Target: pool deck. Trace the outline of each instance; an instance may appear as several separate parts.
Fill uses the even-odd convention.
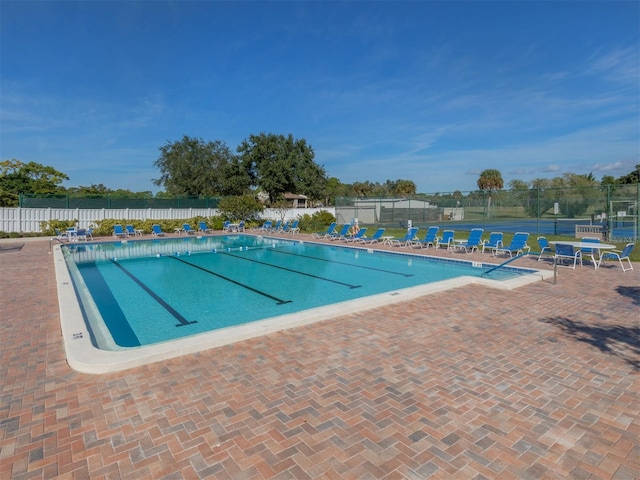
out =
[[[346,313],[340,317],[116,373],[95,375],[79,373],[67,366],[61,336],[56,280],[49,241],[13,240],[0,243],[0,382],[0,478],[131,478],[422,479],[426,478],[499,479],[585,478],[624,479],[640,478],[640,266],[625,274],[613,262],[598,271],[588,264],[575,270],[560,269],[556,285],[550,279],[509,291],[471,285],[364,312]],[[551,269],[550,265],[527,256],[513,262],[517,266]],[[486,261],[489,255],[441,252],[437,255]]]

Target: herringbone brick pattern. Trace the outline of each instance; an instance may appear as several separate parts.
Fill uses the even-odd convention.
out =
[[[114,374],[92,376],[75,372],[66,365],[61,341],[55,281],[48,242],[27,242],[22,250],[0,252],[0,335],[1,341],[0,478],[86,478],[355,479],[400,479],[451,478],[474,479],[551,478],[640,479],[640,268],[624,274],[617,268],[562,270],[557,283],[543,282],[508,292],[474,285],[428,296],[404,304],[380,308]],[[544,266],[527,257],[516,262],[524,266]],[[480,259],[485,257],[440,252],[444,255]]]

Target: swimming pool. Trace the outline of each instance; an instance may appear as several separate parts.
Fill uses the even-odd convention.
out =
[[[251,235],[233,235],[98,243],[64,246],[64,254],[85,327],[71,334],[71,338],[88,340],[95,350],[114,354],[158,348],[167,352],[167,344],[177,345],[212,334],[218,341],[231,331],[244,326],[244,335],[255,336],[249,331],[276,330],[311,321],[323,311],[329,317],[352,312],[355,302],[366,300],[360,309],[375,306],[374,298],[395,296],[397,302],[406,297],[409,291],[435,285],[462,284],[473,281],[507,285],[531,277],[534,270],[504,267],[486,274],[493,265],[378,251],[372,249],[320,244]]]

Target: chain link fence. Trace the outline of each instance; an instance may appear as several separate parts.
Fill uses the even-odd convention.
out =
[[[639,236],[638,209],[640,202],[640,184],[602,186],[460,192],[451,193],[421,194],[408,197],[336,197],[336,216],[339,223],[348,223],[357,218],[359,223],[386,227],[406,228],[409,224],[423,228],[433,225],[448,228],[463,230],[480,227],[486,230],[508,232],[525,231],[535,235],[562,235],[579,237],[584,232],[600,232],[602,238],[619,241],[637,241]],[[581,228],[588,225],[593,228]]]

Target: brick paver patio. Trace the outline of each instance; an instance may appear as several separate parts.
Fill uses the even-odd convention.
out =
[[[1,342],[0,471],[1,479],[44,478],[221,478],[341,479],[516,478],[640,479],[640,266],[624,275],[618,266],[595,271],[591,266],[561,271],[556,285],[548,281],[506,292],[475,285],[428,296],[404,304],[380,308],[113,374],[87,376],[67,367],[61,340],[55,278],[48,241],[25,242],[23,248],[0,250],[0,338]],[[517,260],[521,266],[543,266],[530,257]],[[471,258],[485,257],[439,252],[443,255]]]

